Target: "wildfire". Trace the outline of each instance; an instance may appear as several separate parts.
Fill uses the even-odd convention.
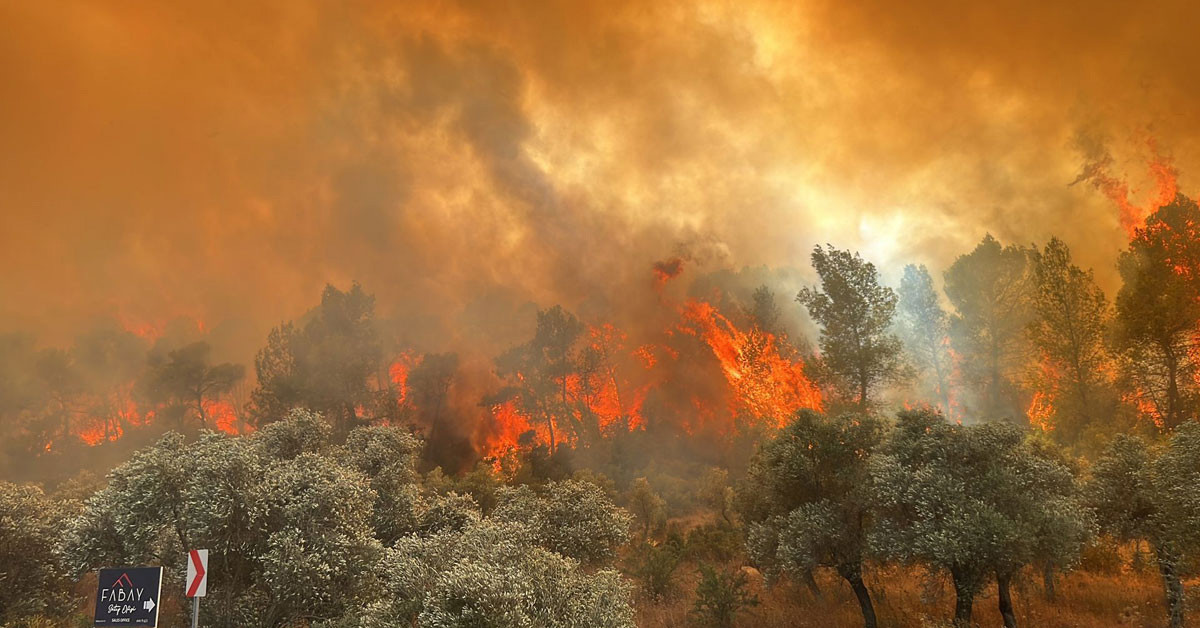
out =
[[[565,407],[559,409],[564,415],[545,419],[552,422],[557,443],[577,444],[582,430],[594,436],[609,433],[614,429],[634,430],[643,426],[641,408],[649,388],[648,384],[634,385],[624,378],[618,364],[626,353],[624,349],[626,335],[610,323],[588,328],[588,340],[579,357],[575,372],[564,375],[561,381]],[[550,444],[550,425],[522,413],[518,398],[490,406],[491,430],[485,437],[485,456],[498,461],[511,451],[522,445],[521,437],[531,438],[528,444]],[[641,358],[644,346],[627,354],[631,358]],[[524,381],[523,375],[517,373],[517,381]],[[571,426],[573,430],[562,430],[566,426]]]
[[[1043,355],[1034,378],[1035,383],[1033,395],[1025,414],[1031,426],[1038,428],[1045,432],[1053,431],[1056,412],[1055,403],[1059,393],[1059,385],[1060,377],[1057,369],[1048,356]]]
[[[486,457],[492,460],[495,470],[500,471],[503,458],[521,446],[523,436],[530,435],[535,442],[549,443],[549,431],[545,425],[536,426],[518,410],[515,399],[503,403],[490,406],[491,429],[485,437],[485,445]]]
[[[484,439],[485,455],[497,461],[524,444],[549,444],[549,426],[545,420],[552,420],[557,442],[577,445],[581,431],[590,435],[611,433],[613,429],[638,429],[645,426],[641,405],[652,392],[672,384],[678,374],[692,368],[689,359],[681,359],[679,339],[693,336],[715,360],[728,394],[692,395],[685,407],[677,407],[680,416],[674,418],[679,428],[690,433],[703,424],[723,432],[741,419],[760,420],[778,428],[800,408],[822,409],[821,393],[805,374],[804,365],[792,349],[775,336],[758,328],[740,329],[707,301],[690,300],[678,309],[679,319],[661,333],[660,342],[644,343],[631,350],[625,349],[626,334],[609,323],[591,327],[577,371],[566,375],[561,384],[567,403],[554,417],[539,421],[523,413],[518,400],[509,400],[489,406],[490,428]],[[718,401],[713,399],[728,399],[727,406]]]
[[[92,404],[93,410],[86,411],[73,422],[72,434],[85,444],[94,447],[105,443],[118,441],[130,430],[143,428],[153,425],[162,408],[144,408],[134,401],[129,393],[130,386],[126,386],[116,400],[98,401]],[[244,433],[246,429],[242,423],[234,403],[227,399],[204,401],[205,427],[233,435]],[[54,442],[45,445],[46,452],[52,450]]]
[[[409,352],[405,352],[390,364],[388,371],[388,377],[392,385],[398,406],[403,407],[409,396],[408,380],[411,370],[417,365],[418,358]]]
[[[646,369],[651,369],[657,364],[658,360],[653,345],[643,345],[634,351],[634,355],[640,359]]]
[[[1147,217],[1158,209],[1172,202],[1178,192],[1177,178],[1178,172],[1171,161],[1158,153],[1155,144],[1150,141],[1150,149],[1152,156],[1147,166],[1155,182],[1155,188],[1148,199],[1142,204],[1138,204],[1131,200],[1131,194],[1136,194],[1136,190],[1131,190],[1127,180],[1112,175],[1108,170],[1112,159],[1105,159],[1089,166],[1076,181],[1088,180],[1119,207],[1121,225],[1130,238],[1134,237],[1137,229],[1143,226]]]
[[[821,392],[804,373],[804,362],[781,355],[778,340],[771,334],[758,329],[742,331],[708,302],[693,300],[685,304],[682,313],[684,320],[680,327],[681,331],[698,336],[705,342],[719,362],[726,379],[734,394],[731,398],[731,413],[736,416],[743,413],[770,421],[776,426],[780,426],[796,411],[803,408],[821,410],[823,403]]]
[[[1031,425],[1045,432],[1051,431],[1055,428],[1053,424],[1054,410],[1053,399],[1051,395],[1045,391],[1037,390],[1034,394],[1032,399],[1026,412],[1028,419]]]
[[[125,330],[149,342],[153,342],[163,337],[169,326],[182,324],[189,328],[194,325],[196,334],[203,335],[208,332],[208,326],[202,317],[183,313],[177,315],[173,317],[159,317],[152,321],[120,312],[115,316]]]
[[[233,404],[228,401],[222,400],[217,401],[209,401],[205,403],[205,414],[207,418],[207,423],[218,430],[227,434],[236,435],[242,432],[239,428],[240,420]]]
[[[74,433],[79,439],[89,446],[97,446],[106,442],[113,442],[119,440],[129,428],[143,427],[153,420],[156,413],[152,410],[143,413],[131,398],[130,391],[131,386],[126,386],[116,394],[113,399],[94,401],[91,405],[95,409],[76,421]]]
[[[1122,401],[1135,409],[1139,418],[1143,420],[1149,420],[1159,429],[1165,428],[1166,424],[1164,418],[1157,405],[1149,395],[1145,391],[1139,390],[1122,395]]]
[[[652,265],[656,289],[661,290],[667,282],[681,274],[683,269],[683,260],[677,256],[669,259],[656,262]]]

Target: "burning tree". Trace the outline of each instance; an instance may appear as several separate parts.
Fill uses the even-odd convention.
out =
[[[146,394],[152,402],[172,404],[181,409],[189,409],[194,411],[202,427],[207,428],[213,404],[245,377],[243,365],[230,363],[210,364],[211,347],[205,342],[196,342],[169,352],[165,357],[152,356],[144,385]],[[218,416],[217,421],[229,421],[233,416]],[[229,431],[231,426],[222,426],[223,431]]]
[[[382,363],[382,348],[374,317],[374,297],[365,293],[356,282],[345,292],[326,285],[319,305],[307,314],[302,327],[290,322],[272,329],[265,348],[258,352],[255,361],[258,386],[251,394],[251,415],[260,424],[281,418],[293,407],[306,407],[323,413],[344,434],[360,420],[360,410],[371,405],[378,397],[371,384]]]
[[[492,409],[493,427],[489,436],[489,447],[493,455],[502,455],[518,446],[523,437],[532,446],[548,445],[548,454],[555,457],[563,443],[586,448],[596,445],[604,434],[615,426],[628,430],[641,425],[640,407],[647,388],[634,386],[619,373],[625,338],[623,333],[610,324],[588,326],[560,306],[538,312],[536,331],[532,339],[501,354],[495,361],[497,373],[506,385],[483,400],[483,405]]]
[[[409,371],[404,382],[405,390],[404,400],[411,405],[416,421],[421,425],[431,426],[435,431],[441,425],[448,410],[451,389],[458,374],[459,362],[458,355],[453,353],[434,354],[430,353],[424,355],[416,366]]]
[[[496,359],[498,373],[509,383],[499,397],[515,400],[522,414],[547,429],[551,454],[556,451],[558,438],[555,430],[562,425],[573,426],[575,412],[572,379],[576,378],[578,356],[576,345],[586,328],[574,315],[558,306],[538,313],[535,335],[528,343],[513,348]]]
[[[110,322],[97,325],[77,337],[70,348],[38,348],[33,338],[17,334],[0,336],[0,423],[14,436],[7,440],[10,449],[25,448],[21,455],[53,453],[57,455],[79,444],[96,445],[117,439],[131,427],[143,425],[149,411],[140,411],[135,401],[134,380],[142,374],[146,364],[146,342]],[[24,438],[14,437],[22,431]]]
[[[1108,320],[1108,303],[1103,292],[1095,282],[1091,271],[1085,271],[1072,263],[1069,248],[1060,240],[1053,237],[1043,250],[1032,253],[1033,284],[1032,303],[1034,317],[1029,326],[1030,339],[1043,357],[1035,395],[1042,395],[1052,418],[1043,428],[1053,430],[1060,442],[1075,443],[1082,431],[1099,427],[1099,422],[1111,416],[1115,409],[1108,382],[1110,361],[1105,344]]]
[[[1122,356],[1122,374],[1133,390],[1133,400],[1161,429],[1173,429],[1189,418],[1194,418],[1200,406],[1200,243],[1200,209],[1193,200],[1178,194],[1173,202],[1160,208],[1147,219],[1144,227],[1137,228],[1126,252],[1121,255],[1118,267],[1124,282],[1116,300],[1116,324],[1115,343]]]

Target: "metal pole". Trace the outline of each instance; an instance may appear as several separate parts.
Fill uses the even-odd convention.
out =
[[[192,620],[191,624],[192,628],[198,628],[198,619],[200,599],[197,595],[197,597],[193,597]]]

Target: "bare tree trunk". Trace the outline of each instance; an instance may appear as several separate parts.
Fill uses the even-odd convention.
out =
[[[869,592],[862,578],[860,564],[841,566],[839,571],[849,584],[859,603],[864,622],[864,628],[877,628],[877,619]]]
[[[1163,581],[1169,624],[1169,628],[1182,628],[1184,624],[1184,608],[1185,604],[1184,589],[1178,573],[1178,557],[1163,549],[1155,547],[1155,553],[1159,569]]]
[[[1055,580],[1055,566],[1053,561],[1047,560],[1043,565],[1043,579],[1044,593],[1047,600],[1053,601],[1056,599]]]
[[[821,589],[816,581],[812,570],[810,569],[805,570],[802,577],[806,586],[813,595],[818,598],[822,598],[823,596]]]
[[[197,406],[198,414],[202,428],[207,428],[207,419],[203,404],[204,399],[202,394],[197,394],[196,400]]]
[[[1012,603],[1010,586],[1012,575],[1008,573],[1003,573],[997,572],[997,578],[999,609],[1002,616],[1005,628],[1018,628]]]
[[[961,575],[952,574],[954,580],[955,594],[956,594],[954,620],[953,623],[956,628],[970,628],[972,621],[973,602],[976,593],[975,588],[967,584]]]
[[[1168,377],[1166,396],[1166,414],[1164,418],[1168,428],[1174,428],[1182,422],[1182,418],[1177,416],[1180,410],[1179,405],[1180,393],[1178,383],[1178,374],[1179,368],[1178,359],[1169,341],[1163,344]]]

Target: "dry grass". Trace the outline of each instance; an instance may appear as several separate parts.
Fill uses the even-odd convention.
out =
[[[1014,603],[1019,625],[1032,628],[1158,628],[1166,625],[1161,586],[1154,572],[1102,575],[1078,571],[1059,577],[1057,601],[1049,602],[1044,597],[1040,578],[1031,572],[1024,574],[1015,585]],[[766,628],[783,627],[812,628],[860,627],[863,621],[849,588],[831,572],[817,575],[823,592],[819,599],[805,590],[785,583],[771,588],[754,582],[761,604],[740,617],[738,628]],[[954,605],[953,590],[946,578],[915,568],[889,567],[872,569],[867,578],[875,603],[881,628],[931,628],[946,626]],[[680,595],[658,602],[641,597],[637,601],[637,624],[644,628],[682,627],[695,625],[689,616],[697,579],[695,565],[681,565],[678,574]],[[974,619],[981,628],[1002,627],[994,584],[975,600]],[[1200,613],[1189,613],[1189,621],[1200,621]]]

